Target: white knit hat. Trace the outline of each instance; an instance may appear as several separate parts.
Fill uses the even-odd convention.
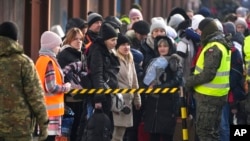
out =
[[[160,28],[164,29],[167,34],[167,26],[163,18],[161,17],[153,17],[151,20],[150,33],[152,33],[154,29],[159,28]]]
[[[205,17],[199,14],[197,14],[193,16],[191,24],[191,28],[194,30],[198,29],[199,24],[204,18]]]
[[[180,14],[173,14],[175,15],[171,16],[169,22],[168,20],[168,25],[175,29],[177,29],[178,25],[183,21],[186,19]]]
[[[41,41],[41,48],[45,49],[49,49],[50,50],[60,45],[61,43],[62,45],[62,39],[55,33],[51,31],[45,31],[41,36],[40,43]]]

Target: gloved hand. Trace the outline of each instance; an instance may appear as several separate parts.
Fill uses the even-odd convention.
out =
[[[71,84],[68,82],[63,85],[66,89],[66,93],[67,92],[71,90]]]
[[[47,139],[48,133],[48,129],[47,131],[48,127],[48,123],[44,123],[46,124],[40,124],[39,127],[40,131],[38,140],[41,141],[43,141]]]

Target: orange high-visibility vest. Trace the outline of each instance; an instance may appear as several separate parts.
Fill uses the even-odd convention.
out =
[[[45,86],[45,75],[48,62],[51,61],[54,67],[56,80],[56,84],[61,85],[63,84],[63,77],[59,69],[61,69],[60,68],[54,60],[48,56],[39,56],[38,60],[36,62],[36,68],[39,74],[42,85],[45,92],[45,96],[46,106],[48,112],[48,116],[60,116],[64,114],[64,93],[49,94],[46,89]]]

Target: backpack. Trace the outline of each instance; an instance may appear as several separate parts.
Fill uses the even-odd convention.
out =
[[[112,137],[112,133],[111,128],[112,126],[111,121],[108,116],[104,113],[103,112],[103,111],[99,109],[95,109],[95,111],[93,115],[88,119],[81,141],[111,141]]]

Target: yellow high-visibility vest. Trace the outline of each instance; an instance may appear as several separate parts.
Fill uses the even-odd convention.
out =
[[[250,35],[246,36],[248,37],[245,37],[244,41],[244,45],[243,50],[245,57],[244,55],[245,67],[246,70],[244,71],[248,72],[249,67],[250,63]],[[246,75],[246,80],[249,81],[250,81],[250,76],[248,75]]]
[[[194,88],[196,92],[206,95],[213,96],[223,96],[228,94],[230,88],[229,81],[229,77],[231,65],[231,50],[226,49],[226,47],[220,43],[218,42],[212,42],[210,43],[209,43],[203,48],[199,57],[197,61],[195,69],[194,74],[198,74],[202,72],[204,68],[204,55],[207,50],[214,46],[216,46],[220,49],[222,53],[222,57],[221,61],[220,66],[217,71],[216,75],[213,80],[207,83],[195,86]]]

